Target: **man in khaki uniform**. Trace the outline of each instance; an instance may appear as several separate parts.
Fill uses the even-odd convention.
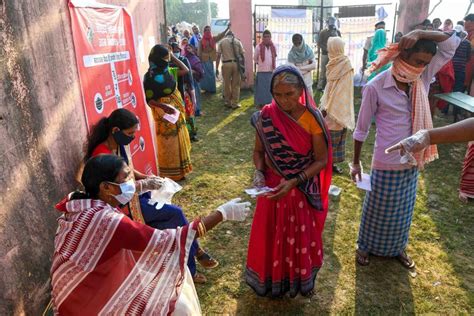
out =
[[[218,43],[216,68],[218,69],[220,61],[222,59],[222,72],[224,91],[225,106],[234,109],[240,107],[239,101],[240,97],[241,75],[239,71],[238,56],[243,56],[244,52],[242,44],[234,35],[230,30],[224,39]]]

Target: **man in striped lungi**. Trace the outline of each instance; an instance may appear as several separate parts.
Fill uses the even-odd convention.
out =
[[[379,74],[364,88],[362,102],[357,124],[354,134],[354,159],[350,166],[352,180],[360,179],[362,167],[359,159],[363,142],[367,139],[373,116],[376,124],[376,137],[371,172],[371,191],[367,193],[364,201],[358,239],[357,262],[361,265],[369,265],[369,254],[380,256],[397,258],[406,268],[415,268],[415,263],[406,253],[410,228],[416,199],[418,172],[425,164],[438,158],[436,146],[431,146],[418,153],[401,157],[399,152],[385,153],[385,149],[422,129],[432,128],[432,124],[427,93],[432,78],[453,56],[460,41],[456,35],[435,31],[426,31],[416,30],[402,37],[401,41],[379,51],[379,57],[368,70],[375,71],[391,61],[393,63],[391,68]]]

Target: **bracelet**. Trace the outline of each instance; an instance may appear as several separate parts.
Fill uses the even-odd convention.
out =
[[[296,175],[297,180],[297,184],[300,184],[306,182],[308,179],[305,173],[304,172],[304,171],[301,172]]]
[[[198,233],[200,237],[204,237],[206,235],[207,231],[207,230],[201,219],[199,217],[199,221],[197,227]]]

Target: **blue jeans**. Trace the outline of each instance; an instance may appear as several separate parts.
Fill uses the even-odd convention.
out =
[[[181,208],[171,204],[166,204],[159,210],[155,209],[155,205],[149,205],[148,202],[151,196],[149,192],[140,195],[140,204],[143,216],[146,224],[151,227],[162,230],[167,229],[173,229],[179,226],[184,226],[188,224],[188,222]],[[189,253],[189,256],[187,264],[192,276],[194,276],[196,272],[196,267],[195,256],[199,245],[196,239],[192,243]]]

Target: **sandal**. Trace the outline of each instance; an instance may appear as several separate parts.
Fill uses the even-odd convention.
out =
[[[396,258],[404,267],[408,269],[412,269],[415,268],[415,263],[407,254],[405,250],[396,257]]]
[[[368,266],[370,262],[369,259],[369,254],[366,252],[362,251],[358,249],[356,251],[356,259],[357,263],[361,266]]]
[[[198,272],[197,271],[193,277],[193,282],[196,284],[203,284],[207,282],[207,279],[204,274]]]
[[[219,262],[213,258],[207,253],[203,250],[202,249],[198,249],[196,256],[195,256],[200,265],[207,269],[211,269],[216,268],[219,264]]]

